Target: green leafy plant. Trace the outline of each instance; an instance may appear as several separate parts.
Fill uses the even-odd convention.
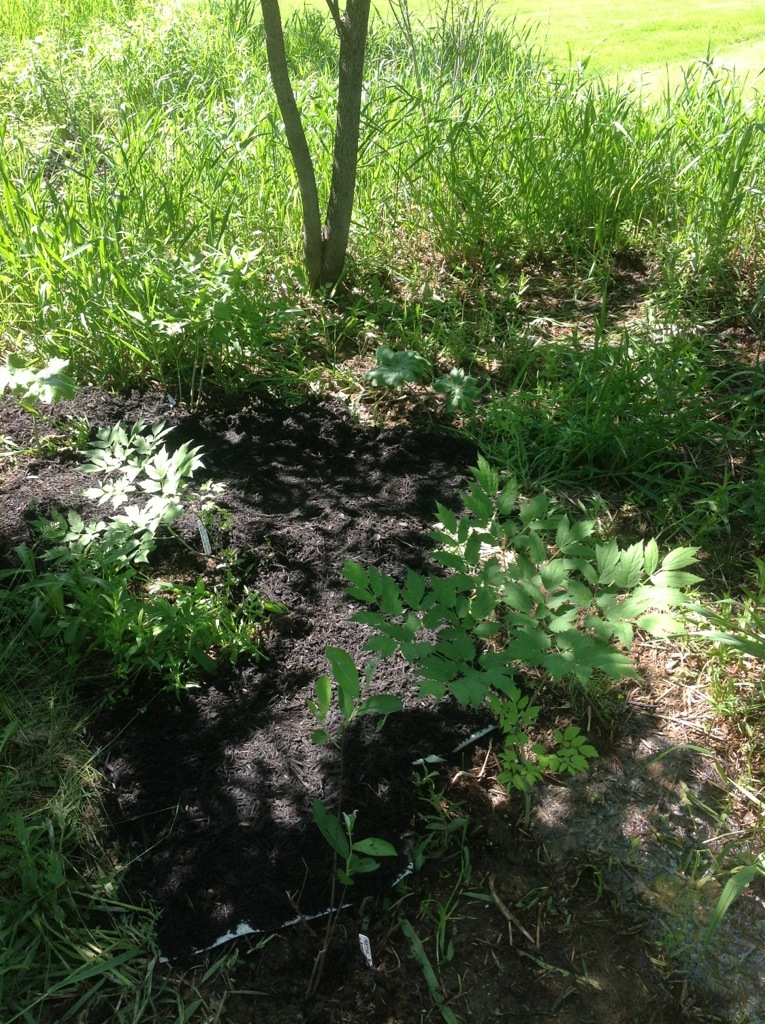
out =
[[[446,396],[446,409],[451,412],[470,410],[475,407],[481,395],[481,390],[475,378],[467,374],[463,369],[454,367],[449,374],[436,379],[433,385],[436,391]]]
[[[399,389],[408,383],[423,383],[431,376],[431,364],[420,354],[411,350],[395,351],[388,346],[383,345],[378,348],[376,354],[376,366],[365,374],[364,380],[374,386],[379,387],[383,386],[394,389]]]
[[[314,799],[312,807],[314,819],[326,841],[338,857],[337,877],[343,886],[352,886],[356,875],[377,870],[380,866],[378,858],[398,855],[396,849],[387,841],[374,837],[354,841],[353,836],[358,812],[342,813],[342,821],[335,815],[329,812],[322,801]]]
[[[141,421],[128,431],[121,425],[100,431],[82,471],[106,475],[85,494],[120,511],[102,519],[85,521],[78,511],[56,512],[34,524],[42,545],[38,552],[23,544],[16,549],[22,567],[2,574],[13,579],[13,587],[3,595],[34,635],[43,640],[61,639],[71,659],[80,659],[86,654],[101,654],[106,660],[101,670],[127,685],[142,672],[158,676],[166,686],[178,690],[195,684],[198,672],[215,673],[221,656],[235,663],[243,655],[259,657],[258,624],[267,613],[284,609],[244,587],[238,588],[228,565],[222,581],[210,586],[200,577],[193,585],[163,580],[140,568],[150,560],[161,536],[173,536],[171,525],[183,513],[183,499],[194,471],[202,465],[200,450],[185,444],[171,454],[162,442],[169,431],[162,423],[148,429]],[[132,495],[142,500],[125,504]]]
[[[614,539],[602,544],[592,539],[597,524],[592,521],[571,522],[567,515],[553,509],[543,493],[524,502],[513,478],[500,487],[499,473],[480,458],[469,490],[462,496],[466,512],[461,517],[438,503],[439,524],[431,536],[438,545],[433,558],[450,572],[446,577],[421,575],[409,569],[403,586],[376,568],[345,562],[350,595],[372,606],[353,617],[377,631],[367,643],[367,649],[385,657],[398,650],[415,667],[421,694],[441,698],[449,693],[464,705],[478,706],[494,694],[509,705],[500,716],[511,738],[511,752],[526,744],[520,738],[536,713],[520,695],[519,684],[531,675],[573,687],[589,687],[600,677],[616,680],[637,674],[628,654],[636,627],[659,636],[675,629],[679,623],[672,611],[682,603],[683,590],[700,579],[684,569],[694,562],[696,548],[678,548],[661,559],[655,540],[620,549]],[[579,770],[590,755],[585,743],[565,733],[560,737],[561,751],[545,763],[564,771]],[[515,779],[537,770],[516,756]]]
[[[341,648],[328,646],[325,650],[337,688],[337,707],[341,721],[331,735],[324,726],[332,705],[333,689],[331,676],[324,674],[316,680],[316,700],[308,700],[308,707],[321,727],[313,730],[312,739],[315,744],[331,743],[339,747],[347,729],[356,718],[370,714],[382,715],[377,724],[378,731],[382,728],[388,715],[401,710],[402,700],[392,695],[367,693],[379,659],[372,659],[365,667],[362,677],[351,655]],[[327,810],[322,801],[314,800],[313,813],[315,821],[342,864],[337,867],[337,877],[343,885],[353,884],[353,874],[375,870],[380,864],[374,858],[378,856],[394,856],[396,852],[389,842],[374,838],[353,842],[353,831],[356,820],[356,813],[342,815],[342,822]],[[359,854],[369,855],[360,859]]]
[[[39,368],[18,353],[11,352],[6,357],[6,365],[0,367],[0,396],[8,389],[23,410],[33,415],[35,438],[38,434],[37,421],[41,417],[40,404],[49,405],[59,401],[74,399],[77,390],[73,380],[64,372],[69,364],[68,360],[53,358],[44,366]]]
[[[319,744],[331,742],[337,745],[346,729],[357,717],[372,713],[382,715],[377,725],[378,731],[382,728],[388,715],[402,709],[402,701],[393,695],[380,694],[367,695],[368,688],[380,659],[372,659],[365,667],[362,679],[352,657],[343,649],[329,646],[325,648],[337,688],[337,707],[341,716],[341,723],[332,736],[322,726],[312,733],[313,742]],[[316,680],[316,700],[308,700],[309,709],[319,723],[324,723],[331,708],[333,692],[332,680],[329,675],[324,674]]]
[[[364,381],[375,387],[385,387],[391,390],[400,390],[409,384],[432,384],[435,391],[445,395],[445,405],[448,412],[464,411],[474,408],[481,394],[481,390],[475,378],[467,374],[460,368],[453,368],[449,374],[436,378],[431,363],[419,353],[410,349],[395,351],[388,346],[384,345],[378,348],[376,354],[376,366],[365,374]]]
[[[71,377],[64,373],[69,364],[67,360],[52,358],[45,366],[36,369],[32,363],[19,354],[11,352],[6,357],[6,365],[0,368],[0,393],[8,389],[14,396],[24,410],[35,415],[39,415],[38,403],[51,404],[60,401],[73,399],[77,389]]]
[[[381,729],[388,715],[401,710],[402,702],[392,695],[369,695],[368,689],[379,660],[374,658],[366,665],[362,677],[351,655],[341,648],[328,646],[325,650],[337,688],[337,708],[341,720],[331,734],[325,726],[332,706],[333,687],[330,675],[324,674],[316,680],[316,700],[308,699],[308,707],[321,727],[312,732],[312,742],[319,744],[331,743],[340,749],[339,803],[343,802],[344,768],[342,741],[347,729],[355,719],[363,715],[375,713],[383,715],[376,728]],[[355,876],[377,870],[380,865],[379,857],[397,856],[397,851],[390,842],[377,837],[368,837],[360,840],[354,839],[357,812],[341,812],[341,817],[329,811],[323,801],[317,799],[312,802],[312,812],[315,823],[333,852],[333,871],[331,893],[331,908],[335,907],[335,889],[337,881],[345,888],[353,885]],[[332,911],[328,919],[324,942],[315,962],[308,988],[309,993],[314,992],[322,973],[325,958],[338,916]]]
[[[532,705],[530,697],[516,687],[507,691],[501,699],[495,694],[489,693],[490,705],[497,715],[504,737],[505,747],[497,753],[502,769],[497,776],[498,782],[525,793],[537,782],[541,780],[543,773],[575,775],[586,770],[589,761],[597,756],[597,751],[586,740],[579,727],[571,725],[562,730],[555,730],[553,734],[553,749],[540,743],[532,743],[527,730],[534,725],[541,709]]]

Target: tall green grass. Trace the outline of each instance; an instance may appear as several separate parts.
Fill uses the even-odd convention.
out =
[[[70,359],[77,376],[121,386],[151,381],[188,397],[208,374],[230,377],[232,367],[288,376],[294,369],[301,319],[293,315],[300,278],[300,212],[296,183],[266,73],[260,29],[251,4],[136,9],[129,23],[118,9],[111,22],[84,20],[83,41],[50,34],[17,46],[0,71],[0,100],[6,113],[0,140],[0,292],[4,343]],[[763,108],[747,106],[732,80],[714,67],[689,72],[680,88],[657,105],[644,107],[630,91],[552,67],[526,32],[497,28],[487,14],[472,8],[445,8],[434,27],[377,24],[371,40],[353,256],[359,265],[412,272],[424,248],[458,266],[510,267],[541,260],[607,276],[613,255],[632,248],[652,254],[664,292],[685,306],[716,296],[735,303],[762,257]],[[315,11],[296,14],[288,31],[295,82],[325,193],[330,169],[335,45],[326,21]]]
[[[0,47],[13,42],[21,42],[50,33],[66,45],[79,42],[93,23],[100,21],[117,22],[129,19],[133,15],[136,5],[134,0],[25,0],[24,4],[16,0],[0,0]]]
[[[53,652],[31,647],[29,634],[6,619],[0,628],[0,670],[4,678],[0,693],[0,903],[0,1004],[6,1024],[44,1020],[73,1021],[86,1003],[94,1008],[108,994],[106,1005],[117,1006],[122,992],[135,986],[133,964],[145,970],[152,912],[124,904],[117,896],[118,867],[113,854],[103,850],[99,838],[101,821],[93,756],[80,737],[88,716]]]

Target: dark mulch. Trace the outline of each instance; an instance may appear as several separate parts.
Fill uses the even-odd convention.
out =
[[[288,610],[265,626],[263,660],[227,669],[221,677],[180,695],[155,693],[149,683],[98,720],[93,741],[105,749],[102,767],[110,784],[112,821],[127,856],[134,860],[127,879],[132,890],[147,892],[162,909],[158,938],[161,951],[171,958],[206,946],[243,923],[259,931],[270,931],[299,915],[317,915],[332,905],[332,853],[312,818],[312,801],[320,798],[331,811],[358,811],[355,837],[378,836],[393,843],[402,855],[356,883],[354,897],[387,886],[408,867],[403,837],[411,828],[417,808],[411,761],[432,754],[446,754],[486,720],[453,705],[419,699],[405,662],[393,659],[380,664],[372,688],[401,696],[407,707],[379,731],[371,718],[360,719],[339,748],[312,744],[313,719],[306,705],[317,676],[328,669],[324,645],[344,646],[363,665],[370,657],[361,650],[370,631],[348,620],[358,606],[347,597],[342,572],[344,559],[357,559],[400,576],[403,565],[425,568],[430,543],[424,530],[432,523],[436,499],[454,506],[475,450],[449,435],[402,429],[361,431],[342,410],[313,401],[293,410],[265,397],[231,413],[179,414],[157,396],[124,402],[93,392],[78,399],[77,413],[87,415],[93,429],[120,419],[173,420],[172,446],[188,440],[203,447],[206,477],[225,486],[214,494],[220,526],[211,525],[213,556],[233,547],[239,555],[247,583]],[[64,464],[47,462],[6,483],[6,493],[18,493],[17,520],[3,523],[6,545],[24,538],[24,501],[33,495],[39,514],[59,502],[88,511],[79,492],[87,481],[64,455]],[[193,513],[181,523],[180,532],[195,548],[202,548]],[[210,567],[200,555],[197,566],[185,556],[174,568],[186,574]]]
[[[340,920],[316,1000],[305,1002],[307,979],[324,940],[322,920],[286,929],[261,950],[245,939],[235,966],[209,982],[229,1024],[253,1020],[412,1023],[441,1017],[400,927],[399,912],[407,913],[440,969],[443,991],[460,1019],[573,1022],[676,1021],[687,990],[667,987],[640,934],[644,921],[599,897],[598,869],[552,856],[547,835],[541,841],[522,826],[518,804],[488,792],[469,773],[474,752],[448,753],[486,719],[456,706],[420,699],[407,664],[393,658],[379,665],[373,688],[402,696],[406,707],[378,732],[369,718],[352,727],[341,750],[313,745],[307,704],[317,676],[327,670],[326,645],[344,647],[362,664],[367,630],[349,620],[359,606],[347,596],[341,569],[346,558],[401,576],[407,567],[428,571],[435,502],[455,508],[476,452],[456,435],[427,429],[361,427],[340,407],[314,399],[292,409],[265,395],[228,408],[183,411],[159,395],[118,397],[89,389],[56,409],[56,419],[87,417],[91,431],[119,420],[173,423],[171,445],[190,440],[204,448],[205,476],[222,487],[212,495],[221,510],[209,525],[213,556],[202,555],[196,519],[201,497],[179,526],[195,556],[163,546],[161,571],[184,580],[216,575],[225,548],[237,551],[239,580],[287,609],[264,624],[262,660],[222,669],[219,676],[179,695],[162,693],[147,679],[101,715],[89,735],[104,774],[110,820],[106,839],[129,866],[125,883],[130,899],[151,898],[159,908],[158,945],[167,958],[186,958],[241,924],[267,932],[293,919],[323,912],[331,904],[332,857],[311,816],[312,801],[319,798],[332,810],[358,811],[357,837],[375,835],[395,843],[401,857],[358,882],[354,895],[379,894]],[[64,448],[47,458],[6,460],[0,479],[0,564],[15,564],[14,545],[31,540],[30,521],[54,507],[96,514],[82,495],[81,456]],[[405,896],[389,887],[407,864],[407,837],[422,835],[426,810],[412,783],[412,760],[434,753],[446,756],[450,771],[435,779],[442,825],[469,812],[469,856],[458,847],[449,861],[434,863]],[[10,400],[1,400],[0,433],[22,446],[32,441],[32,426]],[[361,924],[371,937],[378,967],[370,972],[357,949]],[[450,907],[442,949],[434,945],[441,907]],[[83,1021],[108,1020],[111,1009],[95,1002]],[[555,829],[568,834],[577,830],[575,808]],[[462,896],[470,863],[472,895]],[[607,738],[594,739],[606,753]]]

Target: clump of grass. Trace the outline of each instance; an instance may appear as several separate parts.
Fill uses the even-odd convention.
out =
[[[2,627],[0,717],[6,723],[0,736],[0,755],[3,767],[0,786],[0,845],[2,849],[0,899],[0,1002],[7,1022],[49,1019],[52,1007],[58,1021],[74,1019],[79,1008],[105,991],[112,991],[115,1001],[128,984],[127,976],[140,962],[144,967],[151,942],[152,912],[124,904],[117,896],[119,865],[101,845],[98,779],[91,754],[81,737],[90,712],[84,710],[54,651],[33,645],[7,623]]]

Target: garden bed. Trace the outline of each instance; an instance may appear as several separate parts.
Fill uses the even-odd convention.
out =
[[[602,757],[585,778],[566,784],[551,778],[534,795],[531,817],[493,782],[492,736],[452,753],[488,719],[446,702],[422,700],[403,660],[382,661],[373,679],[373,691],[400,696],[405,706],[379,732],[370,718],[351,728],[341,749],[311,743],[314,720],[306,707],[318,675],[327,670],[325,646],[344,647],[361,663],[368,629],[349,620],[358,605],[348,597],[342,571],[345,558],[401,576],[407,567],[427,572],[436,500],[455,509],[476,451],[465,440],[433,429],[362,428],[340,407],[317,400],[289,408],[265,395],[234,407],[183,411],[160,395],[115,397],[90,388],[55,410],[61,424],[86,416],[91,430],[120,421],[171,422],[170,447],[189,441],[201,447],[210,500],[196,499],[177,527],[189,549],[161,546],[156,571],[183,580],[215,576],[224,560],[235,567],[240,581],[286,609],[263,621],[262,658],[229,665],[219,651],[220,673],[186,692],[166,693],[147,677],[113,700],[90,725],[87,737],[104,780],[105,842],[124,865],[124,897],[157,905],[157,948],[179,990],[222,953],[225,961],[201,989],[222,1020],[413,1022],[429,1019],[607,1022],[736,1019],[756,1010],[759,958],[742,984],[725,978],[727,961],[698,959],[701,929],[717,894],[695,900],[681,925],[671,915],[688,852],[713,839],[718,821],[698,814],[685,795],[690,787],[706,805],[716,800],[707,759],[691,749],[671,750],[689,734],[653,713],[661,690],[664,711],[679,709],[664,665],[643,651],[644,676],[612,720],[591,720],[591,736]],[[48,458],[18,458],[0,487],[1,558],[10,566],[15,545],[30,540],[29,519],[59,507],[93,515],[76,453],[65,449]],[[400,854],[343,895],[333,884],[332,854],[310,814],[315,798],[333,810],[358,811],[356,835],[385,838]],[[757,927],[758,904],[745,898],[720,934],[734,959]],[[325,910],[343,900],[352,904],[339,918],[314,998],[306,1000],[308,980],[325,940]],[[0,432],[22,447],[33,442],[31,425],[7,399],[0,404]],[[442,855],[392,889],[429,831]],[[547,722],[572,721],[572,708],[553,699],[545,710]],[[412,933],[440,979],[435,1000]],[[374,966],[369,968],[358,946],[359,931],[370,936]],[[110,1006],[95,1001],[83,1021],[107,1020]],[[198,528],[203,517],[212,550],[206,555]],[[433,753],[444,761],[417,767],[412,763]],[[219,941],[237,931],[248,934],[230,946]],[[676,947],[661,946],[672,926]],[[671,901],[661,879],[676,881]]]

